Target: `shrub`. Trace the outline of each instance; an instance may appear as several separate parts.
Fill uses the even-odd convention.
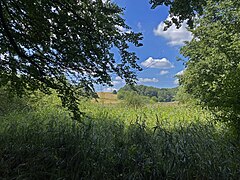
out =
[[[125,92],[125,97],[124,99],[127,105],[130,106],[134,107],[136,108],[141,107],[148,103],[149,103],[149,98],[145,96],[138,95],[136,92],[132,91],[128,92]]]

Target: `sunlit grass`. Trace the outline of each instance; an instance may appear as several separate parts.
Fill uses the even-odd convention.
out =
[[[208,112],[197,107],[189,107],[176,104],[172,105],[153,104],[138,108],[129,107],[122,104],[104,104],[87,101],[80,103],[80,109],[86,113],[81,122],[72,121],[68,112],[59,106],[59,101],[52,97],[42,97],[34,106],[33,110],[15,112],[0,117],[0,179],[98,179],[238,179],[240,175],[240,155],[238,142],[231,138],[227,129],[223,124],[216,124],[211,121],[211,116]]]
[[[122,102],[122,101],[117,98],[117,94],[115,94],[107,92],[98,92],[97,94],[99,98],[98,99],[94,99],[91,101],[99,104],[118,104]]]

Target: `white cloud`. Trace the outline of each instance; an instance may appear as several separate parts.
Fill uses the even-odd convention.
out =
[[[155,78],[139,78],[139,82],[141,83],[154,82],[159,82],[159,80]]]
[[[103,3],[114,1],[112,0],[102,0]],[[97,0],[93,0],[91,1],[95,1]]]
[[[166,58],[158,59],[154,59],[151,57],[148,58],[148,59],[141,63],[141,65],[145,67],[156,68],[165,69],[169,69],[174,67],[172,63],[168,60]]]
[[[118,25],[115,25],[115,26],[119,31],[121,33],[131,33],[131,31],[130,30]]]
[[[168,40],[168,44],[172,46],[184,45],[184,41],[191,41],[191,40],[193,37],[191,33],[186,29],[187,25],[185,20],[182,25],[178,30],[174,24],[169,28],[165,31],[164,30],[165,25],[163,21],[158,25],[158,27],[157,28],[153,30],[155,35],[158,36],[162,37]],[[170,20],[169,16],[167,19],[168,20]]]
[[[175,76],[179,76],[183,75],[184,71],[184,70],[181,71],[175,74]]]
[[[141,22],[138,22],[137,25],[138,30],[141,31],[142,31],[142,26]]]
[[[102,0],[103,3],[105,3],[109,0]],[[92,0],[92,2],[96,2],[96,0]]]
[[[114,79],[117,81],[121,81],[123,79],[119,76],[118,76]]]
[[[121,81],[112,81],[112,83],[114,86],[122,83]]]
[[[177,85],[179,85],[179,76],[183,75],[183,74],[185,70],[185,69],[181,71],[179,71],[179,72],[175,74],[175,78],[178,78],[174,80],[174,84]]]
[[[123,32],[126,31],[126,28],[122,27],[123,26],[116,25],[116,27],[119,31]]]
[[[160,75],[165,75],[169,73],[169,71],[165,70],[161,70],[160,73]]]
[[[106,88],[105,88],[101,91],[104,92],[113,92],[115,89],[117,92],[118,89],[112,87],[108,87]]]
[[[175,79],[173,83],[176,85],[179,85],[179,79]]]

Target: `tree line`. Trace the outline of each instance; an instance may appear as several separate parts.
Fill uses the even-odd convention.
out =
[[[175,97],[177,92],[177,88],[158,88],[149,86],[141,85],[136,85],[132,86],[130,85],[126,85],[118,90],[118,98],[121,99],[125,99],[129,96],[126,95],[130,92],[134,92],[139,95],[142,96],[148,97],[152,100],[156,102],[171,102],[175,100]]]

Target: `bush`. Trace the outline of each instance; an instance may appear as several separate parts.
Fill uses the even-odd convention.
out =
[[[180,83],[191,96],[199,100],[203,107],[210,109],[215,116],[217,120],[226,122],[233,127],[240,137],[240,58],[240,33],[238,24],[240,23],[240,18],[239,14],[240,10],[240,5],[239,1],[233,0],[214,1],[210,0],[204,11],[204,15],[199,20],[196,26],[192,31],[194,38],[181,49],[181,53],[188,58],[186,65],[186,69],[183,75],[180,79]]]
[[[147,97],[138,95],[136,92],[132,91],[128,92],[125,92],[125,97],[124,99],[127,105],[130,106],[134,107],[135,108],[141,107],[148,103],[149,103],[149,98]]]
[[[6,115],[15,111],[22,111],[27,110],[31,107],[30,106],[28,102],[28,98],[27,96],[23,96],[22,98],[16,96],[12,94],[8,91],[3,88],[0,88],[0,104],[1,102],[0,109],[0,116],[2,116]]]

